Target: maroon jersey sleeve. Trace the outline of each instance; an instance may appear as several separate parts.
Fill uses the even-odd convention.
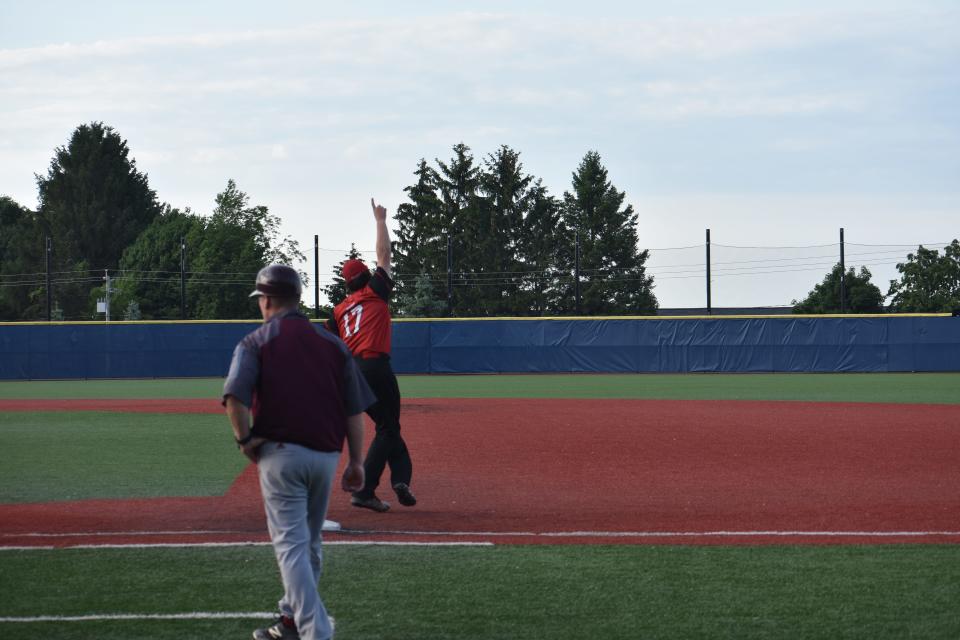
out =
[[[338,336],[340,335],[338,321],[333,317],[326,319],[324,324],[324,328],[331,333]]]

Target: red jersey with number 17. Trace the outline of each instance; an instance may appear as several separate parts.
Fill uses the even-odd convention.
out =
[[[388,302],[394,283],[382,268],[378,267],[367,285],[361,289],[352,293],[342,302],[334,307],[334,318],[338,335],[346,344],[355,357],[368,358],[391,354],[391,319]]]

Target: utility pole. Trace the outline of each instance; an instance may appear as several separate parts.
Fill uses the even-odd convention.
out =
[[[574,275],[575,297],[575,311],[577,316],[581,315],[581,302],[580,279],[580,270],[581,254],[580,235],[578,230],[575,235],[575,271]]]
[[[52,240],[50,236],[46,236],[45,274],[46,302],[46,313],[48,322],[52,321],[52,303],[51,280],[51,274]]]
[[[109,323],[111,319],[110,312],[110,298],[112,291],[111,284],[111,280],[108,269],[104,269],[105,273],[104,279],[106,284],[105,289],[105,321]]]
[[[840,264],[841,268],[840,285],[840,310],[841,314],[846,313],[845,268],[845,258],[844,233],[844,229],[840,227]]]
[[[711,274],[711,248],[710,229],[706,229],[706,306],[708,315],[712,315],[712,305]]]
[[[314,282],[315,304],[314,314],[316,319],[320,319],[319,290],[319,256],[318,235],[315,233],[314,240]]]
[[[181,237],[181,249],[180,272],[180,312],[181,320],[186,320],[185,289],[185,237]]]
[[[453,316],[453,261],[452,236],[448,234],[447,243],[447,308],[448,316]]]

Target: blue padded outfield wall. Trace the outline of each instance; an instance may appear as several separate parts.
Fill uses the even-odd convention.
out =
[[[847,372],[960,371],[960,316],[880,316],[806,317],[799,316],[687,318],[519,319],[394,321],[393,364],[397,373],[680,372]],[[69,323],[0,324],[0,379],[135,378],[224,376],[238,339],[259,325],[253,322]]]

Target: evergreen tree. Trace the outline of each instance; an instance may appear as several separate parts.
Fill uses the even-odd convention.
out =
[[[460,143],[453,147],[454,156],[447,164],[438,159],[438,187],[443,209],[443,232],[451,236],[454,267],[454,282],[453,305],[455,315],[462,316],[486,315],[479,284],[483,281],[479,271],[483,258],[478,242],[484,228],[482,209],[478,191],[480,184],[480,170],[476,165],[467,145]]]
[[[525,283],[521,294],[523,306],[528,313],[538,316],[560,314],[565,308],[563,297],[566,285],[564,279],[570,280],[560,269],[560,265],[572,263],[571,243],[573,239],[562,218],[560,203],[549,193],[538,179],[530,189],[528,211],[522,223],[518,247],[520,267],[524,274]]]
[[[0,196],[0,321],[37,320],[45,318],[46,310],[45,271],[45,235],[36,215],[7,196]]]
[[[398,308],[402,310],[402,315],[407,317],[426,318],[434,318],[446,316],[447,306],[445,301],[437,298],[431,278],[428,274],[422,273],[416,279],[413,287],[408,289],[402,296],[398,296],[397,303]]]
[[[653,277],[646,275],[645,268],[648,251],[638,251],[637,216],[631,204],[621,209],[626,193],[617,190],[608,179],[608,173],[596,151],[589,151],[572,177],[572,192],[564,192],[563,216],[565,224],[572,230],[579,233],[581,246],[581,272],[584,280],[581,285],[582,313],[589,315],[618,314],[654,314],[659,305],[653,293]],[[568,298],[573,305],[573,286],[568,287]],[[573,263],[567,263],[568,272],[573,273]]]
[[[142,320],[142,314],[140,310],[139,305],[135,300],[131,300],[127,305],[124,314],[124,321],[137,321]]]
[[[870,282],[871,272],[865,267],[861,267],[859,275],[852,266],[844,276],[845,306],[847,313],[879,313],[883,311],[883,303],[884,297],[880,289]],[[843,272],[841,266],[838,262],[825,277],[821,283],[817,284],[803,301],[793,301],[794,313],[807,314],[841,313],[841,276]]]
[[[484,275],[478,291],[485,315],[528,315],[527,298],[522,295],[524,285],[519,254],[524,220],[530,205],[530,187],[533,177],[525,174],[517,152],[504,144],[496,153],[487,155],[480,178],[479,223],[476,241],[477,257],[476,272]]]
[[[409,201],[398,206],[394,218],[398,226],[393,245],[393,277],[396,284],[398,310],[403,314],[405,301],[414,299],[415,295],[407,293],[416,290],[420,274],[427,274],[437,283],[431,286],[431,298],[446,297],[440,285],[440,274],[446,274],[446,257],[447,231],[444,216],[444,206],[437,193],[439,178],[434,170],[422,158],[414,174],[417,178],[417,184],[405,188]]]
[[[552,197],[539,180],[524,172],[519,153],[505,145],[486,157],[481,168],[476,166],[469,147],[462,143],[453,146],[453,156],[447,163],[438,159],[436,172],[422,159],[415,174],[418,183],[406,189],[411,202],[398,206],[396,254],[397,276],[408,287],[413,274],[428,275],[434,301],[442,299],[446,267],[446,235],[450,235],[453,258],[453,307],[456,315],[515,315],[564,313],[573,309],[574,229],[582,233],[585,313],[651,313],[657,310],[652,278],[646,275],[645,262],[649,253],[637,251],[636,215],[630,205],[623,207],[624,195],[612,186],[596,152],[588,153],[574,175],[574,193],[566,193],[562,204]],[[411,295],[399,295],[401,310],[415,298]]]
[[[150,188],[147,175],[139,172],[125,140],[110,127],[97,122],[88,125],[81,125],[73,133],[67,147],[57,147],[46,176],[37,176],[41,216],[47,221],[54,236],[60,236],[61,253],[106,268],[116,264],[123,250],[161,211],[155,192]]]
[[[900,312],[950,312],[960,309],[960,242],[955,238],[944,250],[943,255],[936,249],[929,249],[919,246],[917,252],[908,254],[906,262],[897,264],[897,269],[902,274],[900,281],[891,281],[888,296],[892,297],[891,304],[894,310]]]
[[[87,302],[86,288],[100,277],[103,269],[115,268],[123,252],[162,210],[155,194],[149,186],[147,176],[139,172],[125,141],[110,127],[98,122],[81,125],[73,133],[67,146],[57,148],[46,175],[37,177],[39,196],[39,215],[47,232],[52,236],[55,247],[54,260],[57,272],[75,271],[76,289],[61,299],[67,317],[82,316]],[[80,273],[92,267],[92,272]]]

